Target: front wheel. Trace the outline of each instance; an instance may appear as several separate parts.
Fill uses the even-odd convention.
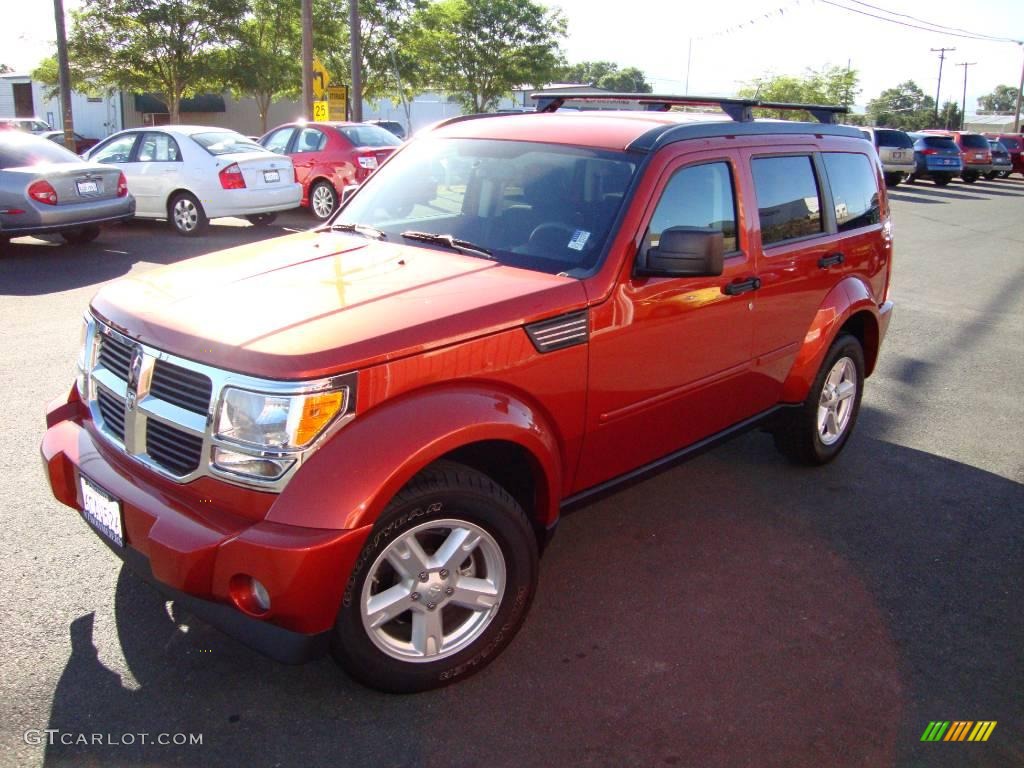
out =
[[[420,473],[394,499],[376,523],[347,584],[332,639],[332,654],[351,676],[366,685],[386,692],[407,693],[442,687],[477,672],[496,657],[518,631],[530,607],[538,576],[538,551],[535,536],[521,507],[507,492],[479,471],[451,462],[441,462]]]
[[[784,414],[773,432],[776,447],[794,463],[813,465],[829,463],[841,452],[854,428],[859,410],[862,394],[864,375],[864,359],[861,344],[853,335],[841,334],[834,342],[823,362],[805,402],[797,408]]]
[[[170,222],[174,230],[179,234],[185,236],[197,236],[205,230],[209,221],[201,204],[193,195],[187,192],[179,192],[169,202],[168,209]]]

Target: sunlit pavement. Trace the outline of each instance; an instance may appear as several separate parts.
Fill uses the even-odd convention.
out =
[[[294,668],[268,661],[173,607],[127,573],[77,516],[51,499],[38,459],[43,404],[71,386],[82,310],[101,283],[206,252],[311,227],[309,214],[289,213],[264,230],[238,220],[216,220],[204,238],[179,238],[163,224],[138,222],[107,230],[88,247],[19,239],[0,258],[0,361],[6,424],[0,453],[3,535],[0,539],[0,765],[58,765],[625,766],[1007,766],[1024,764],[1024,555],[1024,400],[1019,396],[1024,375],[1024,180],[1008,181],[901,186],[891,193],[897,247],[894,318],[876,374],[869,380],[856,434],[841,459],[824,470],[787,466],[764,433],[755,433],[566,517],[542,564],[541,590],[522,633],[499,660],[477,677],[443,691],[406,697],[379,695],[351,683],[329,660]],[[921,735],[933,720],[993,720],[999,723],[986,743],[921,743]],[[202,745],[168,746],[117,743],[125,733],[202,734]],[[115,743],[47,745],[28,730],[111,735]]]

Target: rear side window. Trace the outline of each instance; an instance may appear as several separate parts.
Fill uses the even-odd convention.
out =
[[[981,135],[973,134],[962,134],[960,138],[962,146],[966,148],[977,149],[989,149],[987,139]]]
[[[733,184],[728,164],[724,162],[715,162],[685,168],[674,174],[666,186],[650,223],[647,242],[648,247],[658,246],[663,230],[673,227],[691,227],[723,232],[724,237],[724,251],[728,252],[737,250],[736,223]]]
[[[884,129],[880,129],[875,132],[877,146],[881,146],[899,148],[911,148],[913,143],[909,136],[903,131]]]
[[[819,192],[812,159],[809,155],[757,158],[752,161],[752,172],[755,184],[763,245],[771,244],[821,233],[823,229]]]
[[[832,193],[838,227],[838,231],[842,232],[878,223],[880,219],[880,206],[876,178],[873,168],[867,157],[861,154],[828,152],[823,154],[825,167]]]
[[[162,133],[145,133],[141,141],[137,156],[138,162],[177,162],[181,160],[177,143],[170,135]]]
[[[1014,151],[1021,151],[1022,143],[1020,139],[1009,137],[1002,137],[998,140],[1008,149]]]

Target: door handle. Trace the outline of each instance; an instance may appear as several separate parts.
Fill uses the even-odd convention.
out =
[[[819,268],[826,269],[834,265],[841,264],[844,262],[845,258],[842,253],[834,253],[821,257],[818,261]]]
[[[761,285],[760,278],[752,277],[744,280],[738,280],[725,285],[722,290],[726,294],[732,296],[759,289]]]

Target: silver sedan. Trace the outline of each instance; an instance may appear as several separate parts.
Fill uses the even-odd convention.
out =
[[[119,169],[85,161],[64,148],[44,138],[17,131],[0,131],[0,242],[19,236],[58,232],[70,243],[84,243],[95,239],[100,232],[100,225],[128,220],[135,212],[135,199],[128,191],[126,178]]]

